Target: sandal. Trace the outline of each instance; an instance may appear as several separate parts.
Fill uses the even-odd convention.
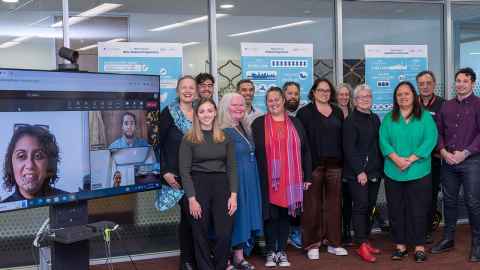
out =
[[[234,267],[239,270],[255,270],[256,268],[254,266],[244,259],[238,263],[233,263]]]

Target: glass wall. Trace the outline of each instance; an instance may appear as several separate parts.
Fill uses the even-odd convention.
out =
[[[62,15],[62,9],[61,0],[40,0],[36,1],[20,1],[16,3],[12,3],[0,2],[0,43],[0,67],[41,69],[56,69],[55,54],[55,40],[62,41],[63,33],[61,28],[51,27],[55,17]]]
[[[183,43],[183,73],[193,75],[209,71],[208,10],[208,0],[121,0],[109,1],[87,0],[69,0],[69,16],[82,19],[70,25],[70,39],[72,48],[80,51],[80,70],[97,71],[97,43],[118,41]],[[240,47],[242,42],[277,43],[313,43],[314,77],[334,80],[335,44],[335,29],[334,0],[240,0],[216,0],[217,47],[211,49],[217,51],[218,85],[220,95],[233,90],[236,84],[241,78]],[[437,93],[443,96],[444,88],[444,5],[438,1],[415,3],[411,1],[341,1],[343,30],[343,80],[354,85],[365,81],[364,44],[428,45],[428,65],[437,77]],[[59,60],[55,53],[63,44],[62,28],[58,24],[62,19],[62,0],[21,0],[15,4],[0,3],[0,67],[43,69],[55,69]],[[160,213],[154,207],[155,191],[91,201],[89,205],[90,221],[112,220],[121,224],[122,244],[112,245],[112,256],[177,250],[178,246],[175,227],[178,221],[178,209]],[[0,268],[38,263],[38,257],[32,256],[31,243],[34,235],[48,215],[47,207],[30,210],[1,214],[0,225]],[[480,4],[453,1],[454,68],[470,66],[480,73]],[[96,240],[91,242],[91,257],[96,258],[104,257],[103,242]],[[88,11],[100,7],[104,10],[92,16]]]
[[[387,45],[427,45],[428,57],[428,68],[434,72],[437,78],[437,93],[443,96],[443,80],[444,76],[443,49],[443,4],[430,4],[366,2],[357,2],[343,1],[343,32],[344,80],[353,84],[364,82],[364,45],[370,44]]]
[[[475,4],[471,2],[469,3],[457,1],[452,7],[453,31],[454,41],[453,45],[455,70],[464,67],[471,67],[477,74],[480,74],[480,3]],[[477,83],[475,90],[476,95],[480,95],[480,88]],[[454,86],[451,89],[451,95],[454,96]]]
[[[334,39],[333,34],[333,1],[329,0],[314,1],[308,0],[289,1],[285,0],[267,0],[261,1],[243,0],[234,2],[222,1],[217,1],[217,14],[223,17],[217,18],[219,87],[220,93],[232,91],[237,81],[241,79],[240,52],[240,43],[245,42],[272,43],[304,43],[313,44],[314,73],[316,77],[326,77],[333,80]],[[225,4],[234,3],[234,7],[225,8]]]

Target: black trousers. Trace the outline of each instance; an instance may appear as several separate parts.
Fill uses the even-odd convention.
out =
[[[353,200],[351,192],[349,188],[349,182],[342,179],[342,236],[343,240],[352,240],[347,238],[351,237],[350,233],[351,229],[352,217],[353,205],[352,207]]]
[[[190,219],[192,226],[196,264],[199,270],[225,270],[230,252],[230,247],[233,222],[233,216],[228,216],[228,200],[230,196],[228,181],[227,177],[225,173],[206,173],[192,172],[192,178],[196,194],[195,196],[201,207],[202,211],[202,216],[198,219],[194,219],[190,214]],[[215,238],[212,251],[209,236],[209,231],[212,227],[213,224]],[[213,252],[213,258],[210,256]]]
[[[419,179],[408,181],[396,181],[386,177],[385,186],[388,210],[392,233],[393,240],[396,244],[413,245],[417,246],[425,244],[426,232],[428,219],[427,215],[432,203],[431,198],[432,189],[431,176],[430,174]]]
[[[195,266],[195,258],[193,241],[193,237],[192,228],[190,220],[190,216],[188,208],[188,201],[185,197],[179,202],[180,208],[180,220],[178,230],[178,234],[180,249],[180,261],[181,265],[185,263],[189,263]]]
[[[352,217],[354,233],[355,242],[359,244],[367,242],[371,230],[372,222],[370,218],[372,211],[376,204],[379,187],[380,187],[381,179],[375,182],[369,181],[363,186],[356,180],[350,179],[348,182],[348,189],[353,201]]]
[[[273,208],[277,213],[276,215],[272,215],[272,217],[264,222],[264,229],[266,241],[266,246],[267,252],[275,252],[286,251],[287,241],[289,234],[290,217],[288,214],[288,208],[279,207],[274,205],[270,205],[271,210]]]
[[[440,192],[441,176],[441,160],[438,158],[432,157],[432,174],[431,172],[432,178],[432,204],[430,209],[429,210],[428,214],[427,233],[430,234],[433,232],[433,226],[434,216],[437,211],[438,196],[439,190]]]

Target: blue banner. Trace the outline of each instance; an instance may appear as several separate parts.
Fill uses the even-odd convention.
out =
[[[396,86],[402,81],[410,81],[415,87],[416,83],[416,75],[422,71],[428,69],[428,57],[426,45],[365,45],[365,82],[372,88],[373,102],[372,110],[382,118],[393,108],[393,93]]]
[[[268,89],[273,86],[282,87],[285,82],[292,81],[299,83],[301,88],[300,99],[301,104],[307,103],[308,99],[308,93],[313,83],[313,44],[251,43],[242,43],[241,46],[242,57],[241,55],[242,78],[252,80],[255,85],[255,96],[253,104],[255,108],[266,112],[265,103],[265,94]]]

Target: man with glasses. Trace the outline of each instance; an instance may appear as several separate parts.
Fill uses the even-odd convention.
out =
[[[199,73],[195,78],[196,84],[197,82],[197,87],[200,98],[212,98],[214,91],[215,78],[210,74],[208,73]]]
[[[455,233],[458,209],[458,196],[461,186],[463,186],[463,194],[468,213],[472,236],[470,262],[480,262],[480,182],[478,178],[480,174],[480,100],[473,92],[476,80],[476,73],[470,68],[462,68],[455,75],[455,83],[456,97],[444,103],[437,116],[437,123],[439,136],[438,145],[442,159],[442,186],[443,190],[445,223],[443,235],[443,239],[431,249],[431,253],[442,253],[453,249],[455,244]]]
[[[434,118],[441,108],[444,101],[442,97],[435,95],[434,90],[436,86],[436,81],[434,73],[428,69],[417,74],[416,78],[417,86],[419,93],[419,101],[422,107],[430,112]],[[428,214],[428,218],[426,242],[428,244],[433,243],[432,233],[434,228],[434,218],[437,211],[437,200],[440,187],[440,176],[441,162],[440,155],[436,150],[432,154],[432,204]]]

